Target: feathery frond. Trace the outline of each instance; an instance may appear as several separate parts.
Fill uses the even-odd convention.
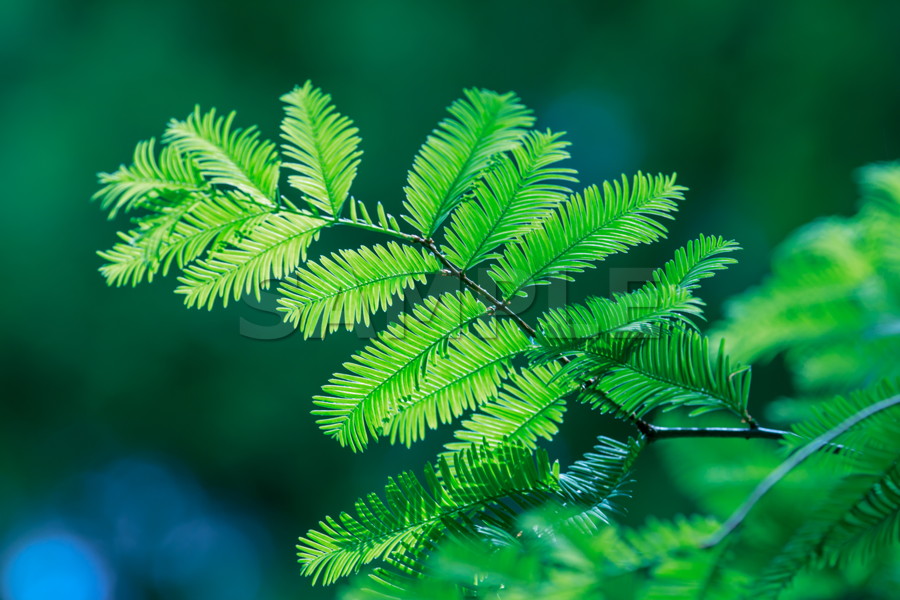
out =
[[[439,535],[448,522],[477,517],[503,521],[511,519],[511,505],[532,506],[557,488],[557,465],[550,463],[545,452],[505,446],[494,449],[474,446],[466,451],[440,458],[435,466],[426,466],[423,483],[409,471],[389,480],[385,492],[386,501],[373,494],[356,502],[356,515],[342,513],[337,519],[329,517],[319,524],[320,530],[312,530],[300,541],[298,554],[305,574],[326,584],[354,572],[362,565],[400,553],[416,554],[425,542]]]
[[[251,201],[240,193],[226,192],[190,205],[176,221],[165,219],[158,223],[156,219],[142,222],[142,226],[149,223],[154,231],[166,236],[160,245],[159,258],[162,264],[162,272],[165,276],[173,263],[182,269],[206,251],[214,253],[228,245],[237,243],[272,217],[272,211]]]
[[[692,415],[723,409],[729,410],[742,419],[749,420],[747,409],[750,379],[750,368],[733,364],[720,345],[718,352],[711,353],[707,338],[691,330],[674,327],[654,337],[636,340],[624,338],[598,341],[588,344],[583,355],[577,357],[565,367],[566,374],[582,381],[596,378],[594,385],[586,391],[585,399],[601,410],[641,417],[656,408],[693,407]]]
[[[722,270],[738,261],[725,254],[741,249],[734,241],[727,241],[721,237],[701,235],[695,240],[691,240],[683,247],[677,250],[673,259],[669,260],[662,268],[655,270],[652,276],[653,281],[657,287],[675,286],[687,290],[693,290],[699,287],[701,280],[714,276],[716,271]]]
[[[535,449],[538,436],[550,440],[557,432],[566,410],[565,396],[574,390],[577,386],[555,376],[560,368],[557,362],[545,365],[523,369],[514,374],[495,400],[482,406],[480,411],[462,423],[463,428],[453,434],[458,441],[445,445],[449,451],[459,451],[473,443],[485,442],[494,445],[509,443]]]
[[[603,436],[599,436],[592,452],[588,452],[560,475],[560,487],[564,505],[578,510],[578,512],[568,517],[567,521],[585,528],[590,531],[596,531],[596,522],[610,523],[609,513],[616,510],[613,502],[620,496],[627,495],[624,486],[628,483],[634,463],[645,445],[644,439],[630,439],[625,443]]]
[[[139,231],[133,230],[126,232],[116,232],[121,241],[114,244],[112,248],[104,251],[99,251],[98,255],[107,262],[99,268],[108,285],[122,286],[127,285],[136,286],[145,279],[152,282],[154,276],[158,270],[159,265],[148,259],[146,250],[142,245],[142,237]]]
[[[324,394],[316,397],[314,402],[321,408],[313,412],[321,417],[318,422],[324,432],[355,451],[364,449],[369,439],[381,435],[386,418],[393,413],[401,399],[411,396],[418,388],[427,363],[438,354],[445,351],[450,338],[458,334],[487,311],[485,306],[467,291],[426,298],[409,313],[403,315],[375,340],[344,365],[348,372],[335,374],[323,388]]]
[[[276,197],[279,169],[279,163],[274,142],[260,139],[259,131],[254,127],[243,129],[232,129],[235,113],[217,118],[215,108],[203,114],[198,106],[184,121],[171,120],[163,140],[179,152],[186,154],[197,166],[201,174],[210,184],[240,191],[256,202],[272,208],[279,203]]]
[[[449,107],[450,117],[441,122],[419,151],[409,175],[404,206],[410,215],[405,218],[426,238],[431,236],[472,187],[493,155],[513,148],[533,121],[530,111],[520,103],[514,93],[500,94],[484,90],[465,90],[465,99],[458,100]]]
[[[776,598],[804,568],[819,566],[833,566],[856,559],[864,561],[872,558],[900,541],[900,462],[895,460],[879,475],[865,473],[845,478],[830,490],[825,503],[813,511],[808,520],[791,538],[786,546],[778,552],[764,570],[754,586],[754,593],[763,599]]]
[[[245,293],[253,293],[256,298],[260,298],[260,290],[268,288],[273,280],[281,279],[305,260],[308,247],[328,223],[318,218],[290,213],[278,213],[271,216],[228,246],[189,266],[178,280],[181,284],[175,292],[185,294],[185,304],[189,307],[206,305],[211,310],[217,297],[221,297],[223,305],[227,305],[230,297],[237,301]]]
[[[281,311],[307,338],[319,331],[322,336],[343,327],[349,330],[359,322],[369,324],[371,315],[390,306],[395,298],[418,282],[425,283],[426,275],[440,271],[440,265],[436,258],[422,250],[390,242],[384,246],[362,247],[357,250],[344,250],[307,264],[279,286]]]
[[[591,297],[582,304],[574,304],[546,311],[539,320],[537,341],[542,347],[531,354],[539,360],[554,360],[571,350],[579,350],[592,340],[617,337],[630,339],[660,335],[662,328],[674,322],[687,327],[694,326],[688,317],[700,315],[702,303],[686,290],[676,286],[661,287],[654,284],[644,286],[628,294],[618,293],[611,298]]]
[[[337,113],[331,102],[331,97],[307,81],[303,87],[298,87],[281,98],[286,104],[286,115],[282,123],[283,150],[286,157],[297,162],[285,162],[284,167],[297,172],[288,178],[289,183],[304,194],[307,201],[319,210],[335,216],[339,216],[355,176],[360,156],[358,131],[350,119]]]
[[[435,429],[439,423],[449,423],[468,409],[473,409],[496,396],[501,382],[509,373],[511,360],[525,352],[530,346],[530,341],[515,324],[508,320],[501,320],[492,326],[482,321],[475,322],[472,330],[460,332],[458,336],[451,339],[448,351],[435,357],[428,365],[418,388],[409,396],[399,400],[385,422],[385,432],[390,435],[392,443],[399,442],[407,445],[424,438],[426,428]]]
[[[869,320],[869,303],[877,298],[877,276],[872,265],[852,242],[858,234],[853,228],[835,220],[813,224],[787,242],[781,249],[782,258],[774,274],[763,287],[748,292],[727,304],[729,327],[720,332],[734,354],[748,360],[771,356],[789,347],[842,337],[859,336]]]
[[[867,473],[860,477],[848,477],[833,492],[826,507],[816,517],[830,523],[826,535],[822,536],[816,547],[816,552],[821,564],[832,566],[858,561],[863,562],[870,560],[900,543],[900,450],[897,450],[890,465],[877,473]],[[900,435],[900,428],[894,428],[894,436]],[[896,436],[891,441],[896,449]]]
[[[561,134],[531,132],[510,152],[496,155],[482,177],[474,186],[471,198],[461,204],[453,214],[452,221],[446,233],[448,244],[446,249],[447,257],[463,271],[483,261],[498,256],[492,252],[499,246],[533,229],[550,210],[562,202],[571,191],[559,183],[576,181],[574,170],[553,166],[570,156],[565,150],[569,143],[561,140]]]
[[[117,243],[112,250],[98,253],[102,258],[110,261],[99,269],[107,278],[107,283],[121,285],[130,281],[132,285],[137,285],[145,275],[150,282],[161,269],[166,274],[171,260],[175,255],[167,252],[169,247],[178,245],[175,231],[186,215],[209,199],[201,194],[194,194],[180,198],[178,202],[165,206],[160,204],[155,211],[142,217],[133,219],[139,226],[125,234],[118,234],[124,243]],[[163,262],[168,254],[168,260]]]
[[[138,284],[145,276],[150,282],[157,272],[166,275],[173,263],[183,268],[209,249],[218,249],[240,238],[243,232],[251,230],[268,218],[270,210],[251,202],[238,193],[232,192],[210,197],[196,196],[170,207],[160,207],[158,211],[140,219],[137,228],[125,234],[120,234],[123,242],[116,244],[111,250],[98,253],[109,262],[100,269],[111,285]]]
[[[409,446],[437,427],[465,417],[439,459],[418,478],[408,471],[389,481],[383,496],[368,494],[351,511],[325,520],[297,546],[303,573],[328,584],[379,560],[372,598],[459,600],[478,598],[578,600],[626,594],[638,598],[730,598],[742,594],[774,597],[808,567],[834,567],[839,589],[854,577],[875,595],[876,563],[900,558],[900,379],[889,379],[864,391],[833,397],[900,371],[900,164],[875,165],[862,172],[863,203],[857,216],[819,220],[783,244],[772,278],[731,306],[731,321],[723,330],[732,353],[697,332],[704,305],[695,294],[703,280],[732,264],[736,243],[704,234],[683,247],[638,290],[546,311],[530,323],[511,301],[536,286],[569,279],[612,254],[661,239],[684,191],[671,176],[641,174],[571,193],[575,172],[562,166],[569,145],[556,133],[530,131],[534,118],[514,95],[468,89],[422,146],[408,175],[403,211],[416,233],[405,232],[380,202],[362,202],[349,195],[360,160],[358,131],[322,91],[308,82],[285,95],[281,137],[291,191],[310,206],[302,209],[278,188],[280,163],[274,143],[262,139],[256,128],[237,129],[231,115],[196,110],[183,121],[171,121],[159,147],[154,140],[138,143],[132,164],[102,175],[95,197],[111,217],[128,212],[133,224],[103,256],[101,271],[110,284],[135,284],[177,268],[186,305],[211,307],[279,283],[281,313],[308,337],[365,322],[433,274],[445,275],[462,289],[417,300],[325,385],[314,410],[323,431],[357,452],[379,437]],[[652,521],[636,532],[612,524],[643,445],[670,437],[780,437],[790,456],[780,465],[738,443],[729,452],[712,440],[702,450],[672,441],[671,459],[703,474],[686,477],[700,503],[714,512],[729,512],[748,486],[762,481],[722,527],[703,520]],[[632,422],[643,435],[624,443],[605,438],[562,474],[538,446],[557,434],[571,396]],[[781,400],[782,423],[801,418],[793,433],[759,427],[747,411],[751,370],[731,360],[772,356],[783,351],[801,396],[790,419]],[[323,228],[344,225],[389,241],[326,254],[306,263],[307,250]],[[664,427],[685,415],[656,413],[686,407],[691,416],[724,408],[746,426]],[[488,261],[497,293],[473,281],[470,270]],[[802,507],[785,505],[781,492],[809,500]],[[750,513],[759,526],[730,535]],[[762,571],[762,578],[747,585],[751,570]]]
[[[548,311],[539,319],[537,340],[541,348],[532,353],[533,358],[544,361],[554,360],[570,351],[581,349],[586,343],[595,338],[622,336],[631,338],[660,335],[661,328],[673,324],[689,328],[695,326],[690,318],[702,318],[703,302],[689,293],[704,279],[734,262],[732,258],[720,255],[737,249],[735,243],[701,235],[698,239],[677,250],[674,258],[653,272],[652,279],[639,289],[629,293],[615,293],[612,298],[591,297],[583,304],[573,304]]]
[[[194,163],[177,150],[169,146],[163,146],[157,159],[155,139],[138,143],[135,149],[132,166],[122,165],[116,172],[99,174],[99,180],[103,187],[94,194],[93,199],[99,200],[102,208],[109,211],[109,218],[114,219],[120,210],[127,212],[137,207],[146,207],[154,210],[159,203],[164,206],[200,191],[205,184]]]
[[[900,178],[900,167],[896,165],[875,165],[863,173],[862,208],[856,216],[822,219],[800,229],[778,248],[772,275],[759,287],[748,291],[726,305],[728,320],[715,334],[724,338],[731,354],[742,360],[765,359],[783,351],[799,391],[814,395],[832,395],[865,386],[881,378],[900,376],[900,363],[892,358],[900,351],[900,238],[896,234],[900,221],[900,194],[892,182]]]
[[[571,274],[585,270],[594,262],[638,244],[652,242],[664,236],[666,229],[657,219],[669,218],[682,194],[683,188],[676,185],[674,176],[665,177],[661,175],[654,177],[638,174],[630,185],[626,178],[611,184],[605,181],[602,192],[595,186],[587,187],[582,194],[576,194],[541,222],[541,227],[533,230],[521,239],[508,245],[490,274],[507,298],[524,293],[523,289],[528,286],[548,283],[553,278],[571,280]]]

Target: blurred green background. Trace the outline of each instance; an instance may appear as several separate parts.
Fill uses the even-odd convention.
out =
[[[185,117],[195,105],[238,111],[239,125],[257,124],[274,139],[282,113],[278,96],[311,78],[360,126],[365,154],[353,195],[398,213],[407,170],[420,143],[465,86],[516,91],[536,112],[540,126],[571,132],[573,163],[587,184],[638,170],[676,172],[691,191],[667,243],[613,262],[614,268],[652,268],[697,232],[720,234],[742,242],[741,264],[705,288],[712,318],[721,315],[721,300],[757,282],[767,270],[770,250],[794,227],[822,215],[853,212],[856,194],[852,170],[869,162],[900,158],[900,2],[871,0],[558,2],[274,1],[3,0],[0,4],[0,165],[5,209],[0,223],[3,287],[0,428],[0,566],[5,600],[328,598],[334,590],[313,589],[297,572],[294,540],[327,513],[336,513],[400,468],[417,468],[445,438],[408,450],[381,445],[355,456],[317,432],[309,398],[360,342],[352,332],[305,343],[277,328],[275,316],[248,303],[211,312],[184,310],[171,278],[136,289],[108,289],[99,275],[96,250],[111,246],[122,223],[108,223],[89,199],[96,188],[96,173],[129,161],[136,141],[159,135],[168,119]],[[640,488],[669,496],[664,512],[691,511],[649,459],[639,467]],[[569,427],[557,453],[565,459],[608,425],[589,418]],[[775,365],[757,369],[754,403],[789,390]],[[607,290],[612,272],[605,266],[585,275],[570,297]],[[344,230],[322,240],[320,251],[357,244]],[[54,574],[28,569],[57,564]],[[631,519],[648,509],[638,501]]]

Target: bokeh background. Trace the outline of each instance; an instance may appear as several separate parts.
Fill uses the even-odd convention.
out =
[[[854,169],[869,162],[900,158],[900,3],[893,1],[794,0],[581,2],[360,0],[234,2],[195,0],[1,0],[0,5],[0,244],[2,344],[0,353],[0,596],[5,600],[93,600],[330,598],[334,591],[313,588],[299,575],[293,552],[296,538],[326,514],[337,512],[402,468],[417,468],[447,437],[409,450],[381,445],[355,456],[319,433],[309,412],[313,393],[360,342],[358,332],[306,343],[278,327],[268,305],[243,304],[210,312],[184,310],[170,278],[136,289],[109,289],[98,274],[96,250],[111,246],[120,223],[107,223],[90,197],[96,189],[96,173],[129,161],[136,141],[160,134],[168,118],[186,116],[195,104],[238,112],[238,121],[275,138],[281,116],[279,95],[312,78],[361,129],[365,154],[353,194],[398,212],[407,170],[420,143],[465,86],[515,91],[536,111],[539,125],[569,132],[574,165],[588,183],[639,170],[676,172],[691,191],[668,241],[587,273],[570,297],[607,290],[614,269],[654,267],[680,243],[699,232],[721,234],[742,242],[741,264],[705,288],[712,318],[720,317],[722,300],[759,281],[768,268],[771,249],[794,228],[819,216],[854,211]],[[639,467],[639,479],[663,515],[692,510],[649,457]],[[588,415],[567,427],[556,451],[565,461],[609,425]],[[777,363],[756,368],[755,404],[790,391]],[[321,250],[357,244],[344,230],[322,239]],[[639,519],[649,508],[637,500],[628,518]]]

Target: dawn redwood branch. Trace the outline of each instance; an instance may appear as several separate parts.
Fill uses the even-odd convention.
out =
[[[486,300],[495,314],[500,310],[513,319],[517,326],[532,339],[536,337],[536,330],[530,325],[517,313],[510,308],[508,303],[497,298],[470,278],[465,271],[459,268],[448,259],[439,249],[433,239],[416,236],[410,236],[410,241],[420,244],[439,260],[448,275],[456,277],[469,289]],[[754,421],[750,419],[750,429],[733,430],[742,435],[731,435],[723,430],[719,430],[720,434],[716,435],[708,433],[697,435],[691,435],[692,429],[679,430],[672,428],[662,428],[654,426],[645,420],[634,414],[626,414],[627,418],[632,422],[639,431],[651,441],[667,437],[782,437],[787,433],[781,432],[777,435],[771,435],[776,430],[761,430]],[[558,360],[563,364],[569,363],[570,359],[562,355]],[[585,388],[591,386],[595,381],[593,379],[583,384]]]

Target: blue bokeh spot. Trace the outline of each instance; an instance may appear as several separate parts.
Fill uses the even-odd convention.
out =
[[[64,535],[55,534],[34,537],[21,545],[9,558],[3,570],[3,597],[10,600],[106,600],[109,585],[103,566],[92,552],[75,538]]]

